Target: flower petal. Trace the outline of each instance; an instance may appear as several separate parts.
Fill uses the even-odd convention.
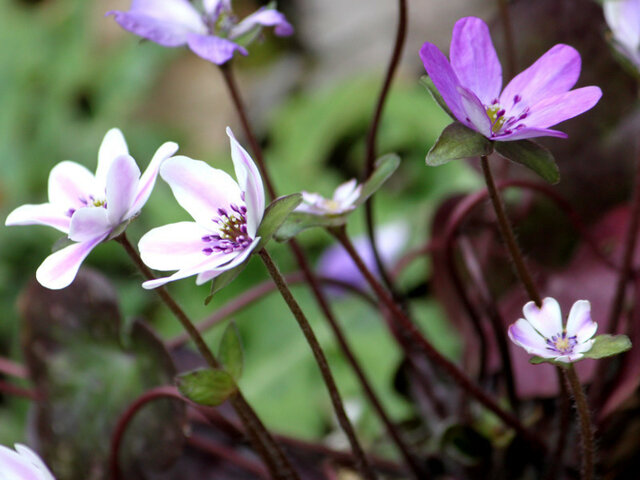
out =
[[[106,235],[86,242],[76,243],[59,250],[48,256],[40,266],[36,272],[36,277],[39,283],[45,287],[51,289],[61,289],[67,287],[74,279],[81,264],[94,247],[106,238]]]
[[[202,250],[208,245],[202,239],[212,233],[195,222],[179,222],[155,228],[146,233],[140,240],[138,246],[142,260],[151,268],[158,270],[178,270],[183,267],[200,263],[206,258]]]
[[[191,33],[187,35],[187,42],[190,49],[196,54],[202,58],[218,65],[222,65],[232,58],[236,50],[243,55],[248,55],[248,51],[243,47],[229,40],[215,36],[202,34]]]
[[[204,11],[215,21],[222,12],[231,12],[231,5],[230,0],[203,0]]]
[[[51,170],[48,181],[48,194],[50,203],[64,211],[70,208],[78,209],[86,206],[89,194],[98,193],[96,186],[96,180],[93,174],[85,167],[77,163],[70,161],[63,161],[55,166]]]
[[[182,268],[173,274],[167,277],[163,277],[147,281],[142,284],[143,288],[148,289],[156,288],[170,282],[178,280],[202,273],[203,272],[216,269],[220,263],[227,263],[230,259],[237,255],[237,252],[233,252],[229,254],[212,255],[206,258],[200,263]]]
[[[508,328],[508,335],[512,342],[525,349],[530,354],[550,358],[555,356],[553,352],[549,350],[545,340],[533,327],[527,320],[521,318],[518,320]]]
[[[523,308],[523,312],[526,319],[543,337],[550,338],[562,332],[563,328],[561,310],[557,301],[551,297],[546,297],[543,301],[542,307],[539,309],[533,301],[528,302]]]
[[[34,451],[27,447],[23,445],[19,444],[15,444],[15,449],[20,455],[23,458],[33,465],[39,473],[38,480],[55,480],[53,476],[47,467],[42,460]]]
[[[348,207],[352,205],[357,199],[360,195],[362,189],[362,185],[357,185],[356,179],[354,178],[338,186],[334,192],[333,196],[333,200],[339,203],[342,208]]]
[[[275,27],[274,33],[279,36],[287,36],[292,35],[294,31],[292,25],[287,21],[285,16],[280,12],[272,8],[262,6],[259,10],[248,16],[230,30],[229,38],[234,39],[239,37],[252,30],[253,28],[261,26]]]
[[[217,226],[212,220],[218,217],[218,208],[227,208],[233,203],[238,205],[242,203],[240,188],[230,175],[223,171],[212,167],[204,162],[183,156],[176,156],[164,161],[160,169],[160,175],[170,186],[177,201],[201,226],[217,230]]]
[[[117,128],[113,128],[106,133],[98,152],[98,163],[96,171],[96,181],[101,192],[105,190],[107,183],[107,176],[113,161],[120,156],[129,155],[128,148],[124,137],[121,131]]]
[[[604,2],[603,8],[606,21],[612,31],[614,38],[629,51],[636,51],[640,46],[640,4],[635,0],[609,0]]]
[[[117,157],[112,164],[107,176],[106,193],[106,209],[109,221],[113,227],[128,219],[126,216],[129,211],[137,192],[140,175],[140,171],[134,159],[130,155]]]
[[[579,76],[581,67],[581,61],[579,53],[572,47],[562,44],[558,44],[550,49],[528,68],[512,79],[501,94],[500,102],[506,109],[511,106],[516,96],[520,97],[519,108],[534,105],[545,98],[553,96],[569,91],[575,84]]]
[[[258,244],[261,238],[262,237],[256,237],[251,244],[238,255],[229,262],[223,264],[218,268],[205,271],[199,274],[196,280],[196,285],[201,285],[216,277],[225,271],[230,270],[243,263],[249,256]]]
[[[563,132],[555,130],[542,128],[533,128],[525,127],[513,131],[509,134],[505,134],[494,137],[494,140],[499,141],[512,141],[531,138],[546,136],[561,138],[568,138],[567,134]]]
[[[3,474],[3,478],[7,478],[11,480],[30,479],[38,480],[33,467],[29,461],[16,452],[7,447],[0,445],[0,470]]]
[[[101,207],[86,207],[76,211],[72,217],[68,236],[72,241],[79,242],[86,242],[96,238],[101,237],[111,232],[113,226],[108,219],[108,213],[106,209]]]
[[[490,36],[489,29],[484,21],[475,17],[466,17],[457,21],[453,30],[450,52],[451,65],[459,80],[460,84],[475,94],[484,105],[489,105],[499,98],[502,85],[502,69]]]
[[[139,212],[147,201],[155,184],[159,169],[163,161],[175,154],[178,149],[178,145],[173,142],[167,142],[158,148],[147,168],[140,178],[135,197],[126,215],[129,218]]]
[[[420,51],[420,55],[427,73],[442,96],[443,99],[455,117],[460,121],[465,123],[465,115],[462,106],[460,95],[457,88],[460,84],[458,79],[449,62],[442,52],[433,44],[426,42],[422,47]]]
[[[71,220],[70,216],[68,215],[58,207],[50,203],[33,205],[29,204],[18,207],[10,213],[5,221],[5,225],[9,226],[18,225],[45,225],[51,227],[68,234]]]
[[[226,132],[230,139],[231,153],[236,175],[240,188],[245,195],[245,202],[247,206],[247,230],[250,236],[254,236],[262,219],[265,208],[265,200],[264,189],[261,176],[257,167],[248,153],[237,141],[230,128],[227,127]]]
[[[484,106],[473,92],[459,85],[458,89],[465,115],[463,123],[472,129],[477,131],[486,137],[491,139],[492,133],[492,125]]]
[[[585,300],[579,300],[574,303],[568,317],[566,329],[568,336],[576,336],[579,344],[587,341],[597,332],[597,323],[592,320],[591,313],[591,306],[589,301]]]

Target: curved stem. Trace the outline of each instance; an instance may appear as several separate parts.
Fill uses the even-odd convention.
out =
[[[299,477],[280,448],[264,425],[247,402],[239,390],[229,400],[245,426],[252,444],[275,478],[282,479],[298,479]],[[200,353],[211,368],[219,368],[220,364],[213,354],[195,326],[182,309],[164,287],[158,287],[155,291],[180,322],[191,337]],[[147,279],[155,279],[154,275],[144,263],[135,249],[128,240],[124,232],[114,240],[122,245],[129,256]]]
[[[592,422],[590,412],[585,395],[573,364],[569,364],[568,368],[565,369],[565,374],[569,384],[576,405],[581,431],[582,447],[581,476],[582,480],[592,480],[594,473],[594,439]]]
[[[264,480],[269,480],[270,477],[263,467],[253,461],[246,459],[245,456],[219,443],[212,442],[211,440],[200,435],[192,435],[186,440],[190,446],[210,455],[219,457],[232,463],[238,467]]]
[[[298,303],[293,296],[284,278],[266,250],[262,249],[258,252],[269,273],[286,303],[299,325],[311,349],[329,393],[339,424],[348,438],[352,450],[358,461],[358,468],[365,478],[371,480],[377,478],[368,461],[355,433],[352,425],[346,414],[340,394],[323,351],[306,317]]]
[[[17,386],[12,384],[13,383],[6,382],[0,379],[0,393],[5,393],[11,395],[25,398],[31,400],[38,400],[38,395],[36,391]]]

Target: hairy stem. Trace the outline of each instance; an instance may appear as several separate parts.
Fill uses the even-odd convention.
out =
[[[585,395],[573,364],[569,364],[568,368],[565,369],[565,374],[575,401],[581,432],[582,445],[581,476],[582,480],[592,480],[594,473],[594,437],[591,416]]]

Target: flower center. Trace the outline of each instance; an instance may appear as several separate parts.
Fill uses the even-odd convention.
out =
[[[202,241],[208,245],[201,250],[207,256],[213,253],[229,253],[239,250],[243,250],[251,244],[252,240],[248,233],[246,223],[247,221],[246,216],[247,210],[246,206],[231,204],[228,210],[220,207],[217,212],[219,215],[211,220],[218,225],[218,233],[210,235],[203,236]]]
[[[77,200],[81,203],[83,207],[98,207],[107,208],[107,203],[106,199],[94,197],[93,195],[89,195],[86,197],[81,197]],[[71,206],[66,212],[67,217],[72,217],[77,209]]]
[[[573,336],[567,336],[567,332],[563,332],[560,334],[555,335],[549,339],[546,339],[547,347],[550,350],[556,352],[560,354],[571,354],[573,350],[577,343],[577,339],[575,335]]]
[[[491,105],[485,107],[487,115],[491,123],[491,136],[495,137],[512,134],[514,130],[519,130],[527,126],[522,122],[530,113],[529,107],[526,107],[515,115],[508,116],[505,108],[501,106],[496,98]],[[521,107],[515,107],[523,99],[518,95],[514,95],[513,102],[510,112],[511,113]]]
[[[506,120],[505,115],[505,110],[498,104],[494,104],[486,108],[486,110],[492,125],[491,129],[493,134],[499,133]]]

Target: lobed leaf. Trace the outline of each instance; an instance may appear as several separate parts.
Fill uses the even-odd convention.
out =
[[[516,163],[518,163],[530,169],[536,173],[546,181],[552,184],[558,183],[560,179],[559,170],[554,158],[550,151],[544,147],[530,140],[517,140],[519,141],[495,142],[495,150],[502,156]]]
[[[236,392],[237,387],[233,379],[229,373],[223,370],[205,369],[200,369],[178,375],[176,379],[177,386],[181,394],[197,404],[208,406],[217,406],[221,404]]]
[[[625,335],[615,335],[605,334],[597,336],[591,349],[584,354],[585,358],[599,359],[619,354],[631,349],[632,345],[630,339]]]
[[[256,247],[256,251],[261,250],[281,226],[293,211],[302,201],[302,196],[299,192],[290,195],[279,197],[272,201],[266,210],[259,228],[257,234],[261,239],[259,243]]]
[[[243,350],[238,330],[234,322],[232,321],[227,326],[220,342],[219,348],[218,357],[226,372],[228,372],[235,381],[239,380],[243,369]]]
[[[445,128],[436,142],[428,152],[426,158],[427,165],[432,166],[438,166],[453,160],[483,156],[491,154],[493,150],[493,143],[485,137],[476,131],[472,130],[458,122],[454,122]]]

